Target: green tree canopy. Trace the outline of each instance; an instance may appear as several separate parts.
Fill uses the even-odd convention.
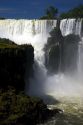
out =
[[[62,18],[83,18],[83,5],[80,5],[78,6],[73,9],[68,11],[69,12],[63,13],[59,16]]]
[[[50,7],[46,9],[45,14],[46,15],[40,18],[41,19],[55,19],[56,18],[58,13],[58,9],[52,6],[50,6]]]

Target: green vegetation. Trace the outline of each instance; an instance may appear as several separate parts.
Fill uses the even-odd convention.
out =
[[[46,9],[45,16],[44,16],[39,19],[56,19],[58,13],[58,9],[53,7],[54,6],[50,6],[50,7]]]
[[[62,18],[83,18],[83,5],[79,5],[79,6],[74,8],[74,9],[69,10],[68,12],[64,13],[63,12],[60,16],[60,18],[64,19]]]
[[[52,6],[50,6],[50,7],[46,9],[45,13],[46,14],[39,19],[54,19],[61,18],[59,19],[70,18],[83,18],[83,5],[80,5],[72,9],[67,12],[61,13],[63,14],[58,14],[58,9]],[[59,16],[58,17],[58,15],[59,15]]]
[[[1,90],[0,93],[0,125],[29,125],[27,124],[31,125],[35,125],[36,123],[44,121],[44,118],[45,120],[47,114],[45,114],[47,111],[47,107],[43,102],[43,101],[37,98],[27,96],[22,93],[20,93],[16,94],[15,89],[11,88],[10,88],[6,91]]]
[[[17,44],[16,44],[8,39],[1,39],[0,37],[0,48],[14,48],[18,47]]]

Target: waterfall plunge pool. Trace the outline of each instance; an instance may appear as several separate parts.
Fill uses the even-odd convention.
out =
[[[50,119],[46,122],[42,124],[37,124],[40,125],[83,125],[83,98],[81,97],[76,97],[78,96],[74,97],[70,97],[64,96],[63,97],[59,97],[58,100],[60,100],[60,102],[56,104],[50,105],[48,105],[49,110],[50,109],[54,109],[58,108],[63,110],[63,113],[55,115],[55,116]]]

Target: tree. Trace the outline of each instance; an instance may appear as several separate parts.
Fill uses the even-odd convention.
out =
[[[48,18],[55,19],[56,16],[58,12],[57,8],[55,8],[52,6],[51,6],[46,10],[46,14]]]
[[[50,6],[50,7],[46,9],[45,14],[46,15],[40,18],[41,19],[56,19],[58,13],[58,9],[53,7],[54,6]]]
[[[80,5],[78,6],[73,9],[72,9],[65,13],[63,13],[59,16],[62,18],[83,18],[83,5]]]

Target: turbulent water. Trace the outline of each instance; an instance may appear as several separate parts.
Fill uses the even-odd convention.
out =
[[[83,125],[83,98],[81,98],[73,97],[75,98],[71,97],[72,98],[65,97],[61,97],[57,99],[61,100],[60,101],[60,102],[54,105],[49,105],[48,108],[50,109],[54,109],[59,108],[63,110],[63,113],[55,115],[55,116],[50,119],[46,122],[42,124],[38,124],[41,125]]]
[[[57,25],[57,21],[55,20],[13,20],[7,19],[9,20],[0,20],[0,37],[3,38],[7,38],[17,43],[18,44],[23,44],[28,43],[33,45],[34,49],[35,58],[35,62],[33,66],[34,70],[34,76],[30,78],[30,84],[28,93],[27,91],[27,70],[26,73],[25,77],[26,85],[26,93],[30,94],[31,95],[35,95],[37,96],[45,94],[46,95],[49,97],[53,97],[55,101],[55,98],[62,101],[55,105],[50,105],[47,107],[52,108],[58,107],[64,110],[64,111],[63,115],[60,115],[56,117],[58,118],[53,117],[51,120],[44,124],[49,125],[82,125],[83,123],[82,116],[83,118],[83,95],[82,97],[83,91],[83,80],[82,76],[83,72],[83,35],[83,20],[81,19],[65,19],[60,21],[60,29],[62,33],[63,36],[65,36],[69,34],[75,34],[80,36],[81,40],[78,45],[78,52],[77,67],[76,74],[71,75],[73,76],[67,74],[67,75],[60,72],[59,74],[55,74],[50,76],[47,75],[47,70],[44,64],[45,62],[45,53],[43,49],[46,43],[47,43],[47,39],[49,36],[49,32]],[[52,100],[48,99],[46,100],[50,101]]]

